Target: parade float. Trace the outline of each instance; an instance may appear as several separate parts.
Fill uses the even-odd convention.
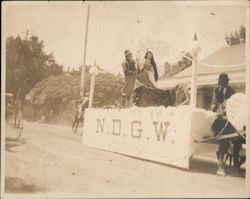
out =
[[[188,63],[187,65],[191,67],[191,72],[190,85],[191,89],[190,96],[190,105],[175,106],[176,104],[163,105],[159,104],[155,106],[136,106],[121,108],[92,108],[95,78],[99,71],[94,66],[90,71],[92,76],[91,81],[89,107],[85,112],[85,116],[83,128],[82,144],[88,146],[103,150],[114,152],[134,157],[157,162],[188,169],[190,165],[190,158],[199,153],[202,147],[201,144],[206,138],[213,139],[214,136],[211,129],[211,126],[216,117],[216,113],[196,107],[197,101],[197,73],[198,55],[200,51],[196,34],[193,41],[193,48],[188,52],[191,57],[182,52],[182,60],[179,60],[178,65],[182,63]],[[234,110],[229,108],[232,113]]]
[[[192,51],[192,57],[184,55],[185,59],[181,59],[178,64],[186,63],[187,67],[191,66],[192,72],[190,98],[190,105],[180,105],[176,104],[178,86],[171,90],[155,89],[151,89],[143,87],[137,87],[134,92],[137,99],[139,93],[140,100],[130,107],[104,108],[92,108],[95,76],[99,73],[95,66],[90,69],[92,77],[91,81],[89,107],[85,112],[82,143],[87,146],[153,161],[188,169],[190,164],[190,158],[198,154],[202,151],[207,151],[203,143],[218,143],[217,141],[221,139],[229,139],[231,136],[215,138],[211,128],[212,124],[216,117],[216,113],[200,108],[196,108],[197,84],[197,78],[196,69],[198,61],[199,46],[195,45]],[[237,93],[228,102],[227,109],[229,122],[238,130],[239,126],[246,126],[246,114],[241,114],[247,106],[246,95]],[[233,136],[239,136],[236,131]],[[186,61],[191,59],[191,63]]]
[[[189,168],[189,159],[198,150],[198,144],[193,141],[201,139],[206,136],[213,136],[210,127],[215,114],[205,110],[196,108],[196,78],[192,78],[191,83],[191,101],[190,105],[185,105],[176,107],[174,104],[164,105],[157,104],[156,106],[151,106],[145,107],[134,106],[127,108],[112,108],[108,109],[96,108],[92,108],[94,84],[95,76],[99,73],[94,66],[90,71],[92,75],[90,93],[89,108],[85,112],[82,143],[87,146],[123,154],[135,157],[163,163],[185,168]],[[193,58],[182,55],[187,59],[192,61],[188,62],[183,58],[179,63],[184,62],[190,64],[187,66],[192,66],[195,77],[199,46],[195,46],[192,52]],[[197,39],[195,34],[195,41]],[[148,99],[147,95],[145,98]]]

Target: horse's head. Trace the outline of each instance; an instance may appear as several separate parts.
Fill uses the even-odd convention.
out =
[[[184,83],[180,84],[178,84],[174,89],[176,98],[175,103],[177,105],[179,105],[184,102],[185,104],[189,102],[190,95],[189,97],[190,88],[188,84]]]
[[[132,96],[132,100],[135,105],[138,105],[139,101],[141,98],[143,94],[143,86],[139,86],[141,87],[137,87],[134,91]]]

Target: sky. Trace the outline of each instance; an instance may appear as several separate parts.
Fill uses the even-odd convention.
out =
[[[206,2],[193,4],[189,2],[159,2],[155,1],[147,2],[120,2],[116,1],[114,2],[92,2],[91,4],[87,46],[87,52],[86,63],[91,65],[95,63],[105,69],[110,70],[120,65],[124,58],[124,49],[130,49],[136,58],[138,48],[142,46],[153,51],[157,65],[161,66],[166,61],[172,60],[178,52],[192,48],[192,41],[195,31],[197,34],[201,51],[198,58],[202,59],[223,46],[227,45],[225,41],[225,35],[239,29],[239,26],[245,24],[245,10],[247,7],[247,1],[235,4],[220,5]],[[4,4],[4,31],[6,37],[19,35],[23,38],[25,37],[24,30],[28,29],[31,30],[30,35],[35,35],[44,41],[45,49],[47,53],[53,52],[56,62],[65,66],[63,67],[77,68],[83,64],[84,44],[86,25],[87,3],[79,2],[70,2],[53,3],[49,2],[37,3],[32,2],[19,4],[13,2],[9,4]],[[145,49],[141,49],[141,56],[144,56]]]

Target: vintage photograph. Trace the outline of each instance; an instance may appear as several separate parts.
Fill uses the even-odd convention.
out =
[[[250,3],[246,0],[238,1],[60,1],[2,1],[1,106],[1,198],[169,198],[174,197],[195,198],[199,197],[250,198],[250,137],[249,130],[250,94],[249,33]]]

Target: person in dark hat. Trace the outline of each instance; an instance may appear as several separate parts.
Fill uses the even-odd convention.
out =
[[[228,75],[225,73],[221,73],[219,76],[218,82],[218,86],[214,89],[213,95],[213,99],[212,110],[214,112],[219,112],[224,111],[225,101],[232,96],[235,92],[232,88],[228,85],[229,79]]]
[[[123,71],[125,76],[125,83],[121,91],[121,97],[120,102],[121,100],[121,105],[123,106],[127,103],[125,102],[129,102],[135,87],[136,80],[137,74],[137,70],[135,62],[133,59],[133,55],[128,49],[124,51],[125,59],[122,64]]]
[[[230,98],[235,92],[228,84],[229,80],[228,75],[225,73],[220,73],[218,81],[218,85],[214,90],[213,94],[213,98],[212,111],[217,113],[217,116],[212,125],[212,132],[213,130],[215,137],[219,134],[231,133],[234,132],[234,128],[229,124],[226,124],[227,119],[226,112],[226,100]],[[218,149],[216,153],[219,162],[218,163],[218,167],[217,174],[220,175],[225,175],[224,164],[223,165],[224,156],[227,152],[229,146],[229,142],[225,140],[220,140],[219,143]],[[234,165],[238,164],[238,159],[236,162],[236,158],[234,158]],[[238,149],[239,148],[241,147],[241,143],[236,143]]]

